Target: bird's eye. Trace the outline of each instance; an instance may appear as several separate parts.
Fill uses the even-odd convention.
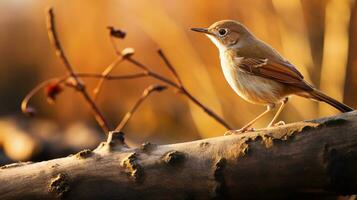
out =
[[[220,36],[222,36],[226,35],[228,31],[226,30],[228,29],[219,29],[218,32]]]

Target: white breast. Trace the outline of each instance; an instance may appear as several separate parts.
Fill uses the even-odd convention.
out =
[[[262,104],[275,103],[279,101],[283,98],[281,95],[283,93],[284,87],[278,82],[261,77],[253,75],[248,74],[245,72],[239,71],[238,67],[237,67],[243,58],[241,57],[236,57],[232,59],[231,57],[226,55],[225,52],[221,52],[220,55],[221,65],[223,73],[227,81],[233,90],[241,97],[247,101],[253,103],[258,104]]]

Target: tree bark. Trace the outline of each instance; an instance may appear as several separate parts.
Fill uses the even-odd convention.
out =
[[[238,135],[224,136],[189,142],[166,145],[157,145],[146,143],[138,148],[130,148],[125,145],[123,137],[120,133],[111,132],[107,141],[102,143],[94,150],[84,150],[76,154],[63,158],[36,163],[17,163],[0,167],[0,199],[54,199],[58,198],[73,199],[258,199],[315,198],[357,194],[357,111],[337,116],[315,120],[290,124],[279,127],[258,130]]]

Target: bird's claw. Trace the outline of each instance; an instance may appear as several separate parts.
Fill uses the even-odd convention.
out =
[[[253,128],[241,128],[243,129],[233,130],[229,130],[225,132],[224,136],[228,135],[237,134],[241,134],[246,132],[255,131],[255,129]]]

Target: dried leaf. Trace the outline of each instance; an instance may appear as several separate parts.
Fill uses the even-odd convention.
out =
[[[117,29],[111,26],[106,27],[109,29],[110,33],[111,36],[116,38],[123,39],[125,38],[126,34],[125,32],[119,29]]]
[[[62,92],[63,89],[62,89],[61,85],[57,82],[51,82],[53,83],[49,83],[45,88],[45,93],[48,101],[50,102],[54,102],[56,98],[57,95]]]

